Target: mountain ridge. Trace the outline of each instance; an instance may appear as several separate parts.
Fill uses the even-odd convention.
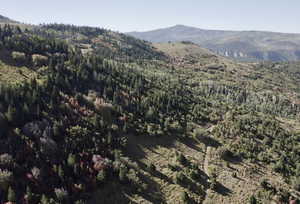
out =
[[[170,41],[174,42],[183,41],[190,41],[210,50],[217,54],[243,61],[295,61],[300,60],[300,34],[294,33],[286,33],[266,31],[243,31],[209,30],[182,25],[175,25],[175,26],[143,32],[130,32],[125,34],[127,34],[140,39],[156,43],[166,42]]]
[[[7,17],[0,14],[0,23],[16,23],[18,22]]]
[[[294,32],[284,32],[280,31],[262,30],[253,30],[255,29],[243,30],[241,28],[241,30],[221,29],[217,29],[205,28],[188,25],[180,24],[175,24],[175,25],[162,28],[157,28],[150,30],[146,30],[142,31],[136,30],[128,32],[124,32],[127,33],[142,33],[149,32],[166,29],[179,28],[191,28],[204,31],[217,31],[234,32],[262,32],[269,33],[286,34],[300,34],[300,33]]]

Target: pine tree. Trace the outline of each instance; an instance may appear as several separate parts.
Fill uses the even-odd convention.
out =
[[[27,186],[26,191],[26,201],[27,199],[28,203],[32,203],[31,202],[33,198],[33,195],[31,190],[29,186]]]
[[[43,194],[40,201],[41,204],[49,204],[48,198]]]
[[[10,202],[16,202],[16,197],[15,192],[10,186],[8,190],[7,200]]]
[[[73,167],[76,162],[76,160],[75,155],[71,154],[69,154],[67,162],[70,167]]]
[[[6,134],[8,126],[7,125],[7,121],[5,116],[0,112],[0,138],[4,136]]]
[[[126,166],[122,165],[120,168],[119,173],[119,178],[121,182],[126,182],[127,180],[127,173],[128,171]]]
[[[17,112],[15,108],[10,105],[9,104],[8,110],[6,114],[6,117],[9,123],[14,124],[16,124],[17,120],[16,122],[17,118]]]

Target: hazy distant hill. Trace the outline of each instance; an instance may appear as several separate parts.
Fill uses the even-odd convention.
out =
[[[211,50],[212,51],[218,54],[240,60],[260,60],[283,61],[289,61],[300,60],[300,34],[291,34],[257,31],[231,31],[211,30],[207,30],[181,25],[177,25],[173,27],[144,32],[132,32],[126,34],[145,40],[153,42],[183,41],[191,41]]]
[[[17,23],[17,21],[12,20],[4,16],[0,15],[0,23]]]

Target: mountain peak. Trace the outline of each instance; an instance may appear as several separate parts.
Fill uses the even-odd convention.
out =
[[[182,24],[176,24],[176,25],[172,27],[177,28],[183,28],[190,27]]]
[[[299,50],[300,42],[300,34],[277,33],[262,31],[241,31],[219,30],[202,29],[179,24],[175,25],[176,26],[151,31],[136,33],[129,33],[129,35],[145,40],[156,43],[170,42],[190,41],[214,52],[217,54],[243,61],[257,61],[255,60],[264,61],[296,61],[300,60],[300,54]]]
[[[177,24],[177,25],[170,27],[169,29],[184,30],[188,30],[186,29],[190,30],[192,29],[195,30],[202,30],[202,29],[194,27],[181,24]]]

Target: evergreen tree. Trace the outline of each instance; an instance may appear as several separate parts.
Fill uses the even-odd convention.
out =
[[[6,133],[8,128],[6,117],[0,112],[0,138],[5,136]]]
[[[16,197],[15,192],[10,186],[8,190],[7,200],[10,202],[16,202]]]
[[[6,117],[9,123],[15,125],[17,122],[17,116],[18,118],[16,108],[12,107],[14,106],[9,105],[7,113],[6,112]]]

